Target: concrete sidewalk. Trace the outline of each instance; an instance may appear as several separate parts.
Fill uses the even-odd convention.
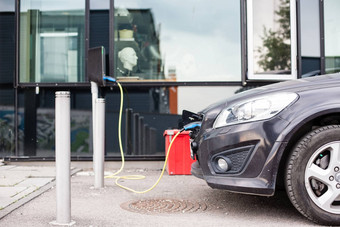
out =
[[[54,186],[55,174],[55,166],[25,166],[5,165],[1,165],[0,168],[0,219],[17,208],[38,196],[47,190],[48,190]],[[72,168],[71,173],[75,173],[81,169]]]
[[[54,167],[29,167],[9,165],[0,166],[0,218],[7,214],[10,211],[14,209],[25,200],[26,203],[28,197],[34,192],[49,184],[53,182],[55,178],[55,171]]]
[[[148,194],[137,194],[129,192],[116,186],[113,179],[105,179],[105,187],[101,189],[93,189],[94,178],[92,171],[82,171],[77,173],[72,177],[71,190],[72,199],[71,218],[77,223],[73,226],[174,226],[178,225],[185,226],[258,226],[309,226],[313,224],[301,216],[290,203],[284,192],[280,192],[274,197],[264,197],[236,194],[220,190],[211,189],[203,180],[190,176],[170,176],[166,173],[158,186]],[[32,191],[38,187],[44,188],[54,180],[54,167],[48,167],[2,166],[0,170],[1,182],[7,182],[7,193],[0,192],[1,199],[8,197],[14,197],[20,201],[14,203],[20,204],[25,191]],[[49,222],[56,219],[56,193],[54,187],[29,202],[20,206],[7,215],[0,219],[0,226],[49,226]],[[141,180],[120,180],[123,185],[139,190],[144,190],[154,184],[160,173],[160,168],[129,168],[121,175],[129,175],[142,174],[148,178]],[[107,174],[115,172],[118,168],[108,170]],[[9,203],[14,200],[8,199]]]
[[[18,163],[6,165],[0,160],[0,219],[19,207],[33,199],[51,188],[55,185],[55,162],[42,162]],[[83,169],[90,169],[92,166],[92,162],[74,162],[71,168],[71,175],[75,174]],[[153,163],[143,162],[152,169],[159,169],[162,163],[152,162]],[[141,163],[130,162],[132,163],[127,164],[127,169],[132,169],[131,165],[140,169]],[[105,163],[110,168],[120,168],[120,163]],[[85,175],[93,175],[93,172],[86,171]],[[109,174],[112,172],[108,172],[105,174]]]

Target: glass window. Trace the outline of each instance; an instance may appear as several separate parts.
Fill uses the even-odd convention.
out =
[[[301,8],[301,34],[302,32],[301,39],[301,55],[304,56],[316,57],[320,57],[320,24],[318,15],[319,13],[319,0],[300,0]]]
[[[15,1],[11,0],[1,0],[0,3],[0,12],[14,12],[15,10]]]
[[[295,1],[287,0],[274,0],[270,1],[266,0],[247,0],[247,23],[248,65],[248,79],[269,79],[275,80],[292,79],[296,78],[297,73],[296,66],[296,10]]]
[[[70,1],[62,0],[22,0],[20,4],[20,76],[19,80],[21,83],[58,82],[81,82],[85,81],[85,5],[85,0],[74,0]]]
[[[227,98],[245,89],[238,86],[222,86],[216,87],[210,86],[190,87],[157,87],[136,89],[127,87],[124,91],[124,101],[122,121],[122,141],[125,154],[129,157],[152,156],[164,156],[165,141],[163,134],[165,130],[178,127],[178,120],[182,117],[176,113],[181,113],[183,109],[198,112],[210,105]],[[18,121],[19,155],[34,157],[55,157],[55,90],[48,88],[41,88],[38,95],[33,88],[20,89],[19,98]],[[87,89],[71,89],[71,155],[74,158],[92,157],[93,153],[92,134],[91,94]],[[107,89],[105,110],[106,114],[105,126],[106,134],[105,144],[107,157],[120,157],[120,150],[118,140],[118,121],[120,105],[120,94],[118,89],[111,90]],[[8,106],[14,99],[14,93],[0,91],[0,122],[4,127],[0,133],[0,158],[2,153],[2,146],[13,146],[13,107]],[[201,99],[197,99],[202,93],[206,94]]]
[[[302,77],[307,77],[317,75],[321,73],[320,69],[321,65],[320,58],[321,51],[320,46],[320,17],[315,15],[319,15],[319,0],[301,0],[300,2],[301,26],[300,24],[301,32],[301,54],[302,66],[301,71]]]
[[[19,97],[18,122],[18,128],[19,134],[18,136],[19,154],[23,156],[38,157],[54,157],[55,153],[55,90],[41,88],[40,93],[36,94],[35,89],[29,88],[31,89],[20,90]],[[88,92],[81,92],[78,90],[71,90],[71,100],[74,101],[71,107],[71,127],[70,125],[71,153],[72,157],[92,156],[92,131],[91,124],[92,120],[91,105],[91,94]],[[80,95],[84,98],[79,98]]]
[[[198,1],[192,0],[183,1],[177,0],[168,1],[152,0],[114,0],[115,10],[115,42],[114,75],[120,79],[139,80],[196,81],[241,81],[241,52],[240,29],[240,0],[231,0]]]
[[[0,3],[0,84],[13,84],[14,79],[15,65],[15,2],[12,0],[2,0]]]
[[[6,156],[14,155],[15,153],[15,137],[14,114],[14,90],[12,89],[7,89],[1,88],[0,91],[0,158],[2,158]]]
[[[339,26],[340,22],[340,16],[339,12],[340,8],[340,1],[336,0],[324,0],[324,24],[325,46],[325,67],[326,73],[340,72],[340,44],[339,42],[340,30]]]
[[[110,7],[110,0],[90,0],[90,9],[93,10],[108,10]]]
[[[235,94],[247,89],[247,87],[243,87],[237,86],[217,86],[219,87],[203,86],[199,87],[193,86],[182,86],[178,88],[178,113],[181,114],[183,110],[188,110],[192,112],[199,112],[211,105],[220,101],[225,100],[230,97],[231,97]]]
[[[109,66],[108,61],[109,63],[110,37],[110,15],[109,11],[110,7],[110,0],[92,0],[90,1],[89,24],[89,47],[91,48],[100,46],[104,46],[105,52],[106,67],[105,69],[108,74],[109,71]]]
[[[14,102],[15,104],[14,95],[15,93],[13,87],[14,76],[15,66],[15,1],[11,0],[1,0],[0,3],[0,85],[0,154],[0,159],[7,156],[11,156],[15,155],[15,127],[14,123],[15,119]]]

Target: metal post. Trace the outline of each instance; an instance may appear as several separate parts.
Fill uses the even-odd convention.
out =
[[[138,125],[139,123],[138,130],[139,128],[138,137],[138,146],[139,150],[138,154],[141,155],[145,154],[144,153],[144,151],[143,142],[145,138],[143,137],[145,136],[144,133],[144,117],[140,116],[139,118]]]
[[[95,106],[96,100],[98,97],[98,85],[94,82],[91,81],[91,86],[92,102],[92,141],[93,153],[94,151],[95,143],[96,139],[95,128],[95,118],[96,120],[95,113]]]
[[[96,98],[95,111],[95,117],[96,115],[95,124],[95,129],[94,134],[96,134],[95,138],[96,138],[93,157],[94,171],[95,180],[94,185],[95,188],[100,188],[104,187],[104,166],[105,144],[105,99],[103,98],[98,98],[97,100]]]
[[[50,224],[57,225],[72,225],[76,222],[71,221],[71,199],[70,164],[70,152],[71,148],[70,133],[70,92],[64,91],[60,91],[55,93],[56,96],[55,101],[55,131],[56,137],[55,141],[56,151],[56,194],[57,214],[56,221],[51,222]]]
[[[146,123],[144,126],[144,145],[143,143],[144,149],[144,155],[146,155],[150,154],[150,128]]]
[[[157,140],[156,136],[157,134],[157,130],[154,128],[150,128],[150,152],[151,154],[155,154],[157,150],[156,143],[157,145]]]
[[[134,113],[133,116],[133,123],[134,121],[133,126],[134,124],[133,131],[133,141],[134,153],[135,155],[139,155],[139,115],[138,113]]]
[[[126,109],[126,113],[125,132],[125,150],[128,155],[131,155],[132,153],[133,146],[132,137],[132,129],[133,115],[133,110],[129,108]]]

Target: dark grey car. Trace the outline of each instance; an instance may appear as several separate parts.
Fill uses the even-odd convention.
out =
[[[201,121],[201,127],[193,130],[191,134],[192,155],[199,160],[192,165],[192,174],[205,180],[211,187],[244,193],[268,196],[273,195],[278,184],[282,183],[285,187],[290,200],[299,212],[311,220],[320,224],[335,225],[340,225],[340,74],[328,75],[285,82],[259,88],[240,93],[227,100],[212,106],[188,119]]]

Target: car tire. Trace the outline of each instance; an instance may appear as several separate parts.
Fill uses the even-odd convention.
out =
[[[304,136],[295,146],[288,157],[287,162],[285,176],[285,187],[289,198],[297,210],[306,217],[316,223],[326,225],[340,225],[340,125],[331,125],[318,128]]]

